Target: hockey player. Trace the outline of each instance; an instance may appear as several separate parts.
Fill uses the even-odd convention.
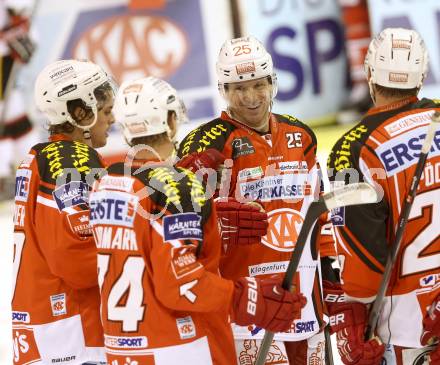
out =
[[[96,267],[96,248],[89,224],[88,195],[95,176],[104,165],[94,148],[105,146],[108,129],[114,121],[112,111],[114,96],[113,88],[109,78],[102,68],[88,61],[62,60],[48,65],[40,72],[35,85],[35,103],[48,119],[50,140],[36,145],[32,148],[17,170],[15,194],[12,317],[13,326],[14,364],[47,364],[60,363],[73,365],[91,362],[105,361],[102,327],[99,316],[99,292]]]
[[[31,122],[25,111],[25,106],[21,93],[15,87],[17,64],[26,64],[30,59],[34,50],[34,45],[28,34],[29,28],[28,19],[20,14],[14,7],[14,2],[7,0],[0,2],[0,73],[1,77],[0,88],[0,153],[2,157],[0,164],[0,198],[10,198],[8,188],[9,181],[17,165],[31,146],[37,142],[37,133],[32,128]]]
[[[236,322],[246,325],[254,323],[262,327],[277,330],[289,328],[292,320],[298,316],[305,300],[303,296],[291,293],[282,289],[278,279],[241,278],[234,282],[220,277],[218,273],[220,242],[214,204],[206,198],[204,186],[190,170],[172,166],[168,163],[156,164],[151,161],[165,160],[172,150],[175,127],[183,115],[181,102],[173,88],[162,80],[149,77],[123,84],[118,93],[115,105],[117,120],[121,122],[125,138],[135,151],[133,163],[117,163],[110,166],[107,174],[96,185],[90,199],[92,225],[98,251],[99,283],[101,287],[102,315],[108,364],[116,365],[130,364],[157,365],[181,364],[202,365],[214,364],[229,365],[236,363],[235,351],[228,315],[232,315]]]
[[[365,63],[365,69],[374,105],[357,125],[344,135],[334,146],[328,160],[330,181],[339,184],[348,179],[360,179],[374,184],[383,191],[383,199],[377,204],[347,207],[336,212],[334,221],[341,271],[341,284],[329,284],[325,290],[327,298],[338,298],[344,291],[348,298],[346,303],[334,301],[328,305],[332,318],[330,322],[337,335],[339,352],[345,364],[381,364],[383,356],[386,364],[421,364],[423,357],[432,348],[425,346],[438,335],[438,321],[436,330],[434,317],[430,319],[427,309],[431,306],[431,312],[439,311],[434,304],[440,293],[440,241],[438,237],[438,223],[440,219],[440,130],[436,133],[404,233],[402,243],[386,294],[377,329],[378,339],[364,340],[365,325],[368,320],[368,305],[374,301],[382,276],[389,248],[394,241],[397,224],[403,203],[407,195],[423,141],[434,110],[440,110],[440,105],[429,99],[418,99],[417,95],[427,75],[428,55],[423,41],[418,33],[412,30],[397,28],[389,28],[382,31],[370,44]],[[424,324],[426,333],[421,340]],[[430,363],[439,363],[437,349],[437,360]]]
[[[227,110],[222,112],[221,116],[203,125],[189,133],[180,144],[178,156],[183,157],[190,153],[215,147],[232,161],[232,167],[225,170],[223,183],[218,192],[219,198],[230,197],[217,209],[222,235],[230,232],[229,222],[235,211],[231,197],[241,202],[252,201],[261,205],[268,214],[269,226],[267,234],[259,238],[261,244],[247,245],[237,240],[230,240],[229,244],[224,244],[220,269],[225,278],[234,279],[249,275],[256,278],[262,278],[275,274],[280,276],[285,272],[308,206],[320,194],[320,173],[316,158],[316,137],[310,129],[294,117],[272,113],[271,109],[277,88],[271,57],[260,42],[251,36],[226,41],[221,48],[217,64],[217,74],[219,82],[219,90],[227,102]],[[289,359],[291,363],[306,364],[313,354],[321,356],[319,360],[324,361],[324,352],[319,350],[325,339],[321,331],[323,326],[319,276],[320,268],[319,253],[315,246],[308,245],[301,259],[299,271],[295,279],[296,286],[307,298],[307,305],[301,310],[301,316],[286,333],[277,334],[270,353],[282,351],[283,357],[277,356],[277,364],[287,364]],[[255,361],[256,351],[249,350],[259,347],[264,331],[256,332],[254,327],[243,327],[235,323],[233,328],[239,362],[245,364]],[[316,238],[316,230],[311,237]]]

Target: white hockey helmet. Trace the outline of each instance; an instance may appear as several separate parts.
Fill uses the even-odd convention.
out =
[[[219,90],[224,97],[225,93],[224,85],[230,83],[234,83],[258,79],[270,76],[273,87],[272,97],[275,97],[277,90],[276,76],[273,69],[272,57],[266,50],[261,42],[252,35],[244,37],[227,40],[222,46],[220,50],[216,66]]]
[[[124,136],[130,145],[134,138],[145,137],[164,133],[165,131],[170,136],[170,129],[168,123],[168,112],[173,110],[176,114],[177,124],[185,122],[187,119],[185,106],[182,100],[178,96],[176,91],[171,85],[164,81],[154,77],[151,76],[137,80],[124,82],[119,89],[115,101],[113,111],[117,122],[121,123]]]
[[[377,84],[384,87],[399,89],[405,89],[420,88],[427,74],[428,66],[428,54],[423,39],[416,31],[402,28],[386,28],[370,42],[368,52],[365,59],[364,68],[368,78],[369,73],[371,73],[371,77],[369,81],[370,89],[372,84]]]
[[[94,93],[96,88],[108,82],[113,86],[113,81],[109,75],[99,66],[87,60],[60,60],[46,66],[39,74],[35,83],[34,94],[35,101],[37,108],[47,116],[49,125],[57,125],[65,123],[67,121],[76,126],[84,130],[88,130],[97,122],[97,100]],[[79,126],[68,111],[67,102],[76,99],[80,99],[84,102],[86,106],[91,108],[94,114],[95,118],[92,124],[85,126]]]

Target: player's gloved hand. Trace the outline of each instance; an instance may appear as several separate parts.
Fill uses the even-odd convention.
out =
[[[287,331],[291,326],[293,320],[300,317],[301,308],[305,307],[306,299],[301,293],[297,294],[284,290],[281,286],[281,278],[270,278],[264,279],[252,277],[239,278],[235,283],[235,290],[233,298],[232,311],[233,318],[235,323],[242,326],[253,324],[257,326],[273,332],[280,332]]]
[[[440,295],[438,295],[431,305],[423,321],[423,333],[421,337],[421,342],[423,346],[431,345],[437,342],[437,345],[433,351],[429,355],[429,364],[433,364],[438,365],[440,364],[440,319]]]
[[[216,207],[222,241],[228,245],[238,245],[257,244],[261,242],[261,237],[267,234],[268,224],[268,219],[267,214],[259,204],[254,202],[246,203],[241,203],[232,197],[225,199],[216,200]]]
[[[324,291],[324,299],[329,313],[331,333],[336,333],[338,351],[340,355],[342,362],[347,365],[377,365],[381,364],[385,348],[378,338],[365,341],[364,336],[366,326],[368,319],[367,306],[362,303],[351,303],[345,302],[345,296],[339,283],[332,283],[328,281],[323,281]]]
[[[220,165],[224,163],[225,157],[221,152],[215,149],[211,148],[201,152],[195,152],[190,154],[186,156],[176,163],[176,166],[188,169],[195,173],[200,169],[205,168],[210,168],[216,170],[218,169]]]
[[[23,63],[28,63],[31,57],[35,50],[35,45],[29,36],[29,22],[27,18],[15,15],[10,17],[10,25],[5,28],[0,34],[0,37],[7,43],[9,48],[11,52],[11,56],[15,59]]]

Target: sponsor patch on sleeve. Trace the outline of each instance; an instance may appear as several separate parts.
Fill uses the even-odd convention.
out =
[[[54,190],[52,194],[60,212],[66,208],[84,204],[88,205],[89,188],[87,184],[81,181],[72,181],[66,184],[65,184]]]
[[[164,237],[164,241],[177,240],[202,240],[203,236],[201,226],[201,217],[196,213],[184,213],[176,214],[164,217],[163,221]]]
[[[80,211],[76,213],[70,214],[67,216],[69,224],[73,233],[77,234],[78,236],[83,237],[91,236],[92,232],[91,227],[89,223],[89,212],[88,210],[86,211]]]
[[[30,182],[32,174],[32,171],[27,169],[18,169],[16,173],[15,196],[15,200],[17,201],[26,202],[28,199],[30,186]]]
[[[196,245],[184,245],[179,247],[173,247],[171,255],[172,255],[172,268],[175,275],[177,279],[179,279],[186,275],[190,274],[199,269],[203,267],[201,263],[197,261],[197,258],[195,254],[196,250]]]

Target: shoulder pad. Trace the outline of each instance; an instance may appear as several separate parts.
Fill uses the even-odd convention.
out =
[[[280,123],[284,123],[304,129],[310,136],[312,140],[312,145],[316,146],[317,145],[317,141],[316,136],[312,129],[307,125],[303,122],[302,122],[298,119],[290,115],[286,114],[281,115],[279,114],[274,114]]]
[[[211,201],[206,198],[206,193],[204,185],[197,179],[196,175],[189,170],[172,166],[163,166],[145,170],[134,176],[150,189],[148,189],[151,193],[149,197],[160,209],[164,208],[171,213],[174,214],[189,212],[195,212],[207,218],[211,208]]]
[[[118,163],[111,164],[111,165],[107,167],[107,171],[109,174],[124,175],[125,173],[125,166],[123,162],[116,162]],[[133,172],[133,169],[130,171]]]
[[[414,104],[414,108],[439,108],[440,106],[440,99],[433,99],[423,98],[415,103]]]
[[[102,169],[103,165],[98,153],[92,148],[83,143],[76,141],[64,141],[59,141],[43,143],[37,145],[33,148],[36,152],[36,157],[40,176],[43,181],[52,184],[56,183],[57,178],[70,175],[68,180],[83,180],[90,172],[97,173],[96,169]]]
[[[208,148],[214,148],[222,151],[229,136],[237,127],[227,121],[218,118],[204,124],[193,130],[180,142],[177,154],[178,157],[183,157],[191,153],[204,151]]]
[[[316,141],[316,139],[315,135],[313,131],[308,125],[296,118],[287,114],[279,115],[281,114],[274,114],[279,122],[284,123],[301,128],[306,130],[309,135]]]
[[[374,129],[368,124],[362,121],[355,126],[343,135],[334,145],[328,157],[327,164],[328,169],[333,168],[337,171],[335,172],[348,168],[354,168],[357,164],[357,160],[359,157],[360,150]]]

